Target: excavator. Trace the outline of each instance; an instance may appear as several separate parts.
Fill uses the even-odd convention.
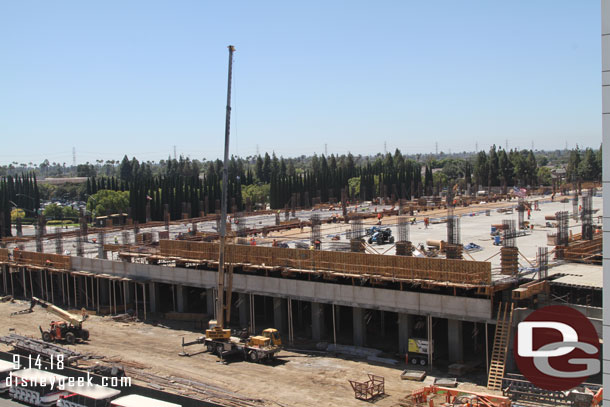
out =
[[[77,339],[84,341],[89,340],[89,331],[82,326],[83,322],[87,319],[88,315],[84,312],[81,317],[76,316],[52,304],[32,296],[30,308],[25,311],[33,312],[33,308],[38,305],[63,319],[63,321],[52,321],[48,330],[39,327],[42,337],[45,342],[64,341],[71,345],[75,343]]]

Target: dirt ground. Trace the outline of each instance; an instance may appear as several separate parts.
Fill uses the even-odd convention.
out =
[[[146,372],[164,376],[181,377],[219,387],[246,397],[264,399],[268,406],[362,406],[364,402],[355,399],[348,379],[364,381],[369,373],[385,377],[387,396],[374,403],[381,407],[394,405],[412,390],[421,387],[422,383],[402,381],[399,376],[404,366],[390,367],[370,364],[362,361],[284,351],[280,353],[281,362],[271,365],[249,363],[238,359],[226,364],[219,363],[216,356],[206,353],[200,353],[190,357],[180,357],[182,336],[191,341],[198,336],[197,332],[190,330],[172,329],[139,322],[116,322],[109,317],[91,316],[84,324],[91,334],[89,343],[74,345],[73,349],[79,352],[120,360],[124,363],[145,366]],[[28,308],[29,303],[22,301],[0,303],[0,317],[4,322],[0,327],[0,335],[14,333],[39,338],[38,326],[47,326],[54,316],[39,308],[33,313],[11,316],[10,313]],[[460,388],[485,392],[485,388],[465,383]],[[434,379],[429,375],[423,384],[431,383]],[[200,345],[189,348],[194,353]],[[4,345],[0,345],[1,350],[9,350]]]

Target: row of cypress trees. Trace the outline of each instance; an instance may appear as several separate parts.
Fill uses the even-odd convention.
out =
[[[5,236],[11,236],[11,211],[15,208],[22,208],[26,213],[26,217],[34,217],[37,213],[40,206],[39,192],[37,184],[35,173],[27,173],[22,175],[12,176],[8,176],[0,178],[0,226],[2,229],[0,233]]]

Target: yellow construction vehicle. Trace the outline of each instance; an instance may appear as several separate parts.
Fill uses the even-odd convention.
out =
[[[32,312],[34,307],[38,305],[63,319],[63,321],[52,321],[48,330],[39,327],[42,338],[45,342],[61,341],[65,341],[70,344],[74,344],[78,338],[86,342],[89,338],[89,331],[82,327],[83,322],[87,319],[88,315],[84,312],[81,317],[76,316],[52,304],[32,296],[29,312]]]
[[[182,338],[182,356],[189,356],[183,349],[187,346],[198,344],[204,344],[209,352],[215,353],[222,358],[234,354],[240,354],[249,361],[256,362],[272,360],[281,348],[281,340],[278,330],[271,328],[265,329],[261,336],[236,337],[231,335],[231,330],[225,328],[225,323],[229,323],[232,288],[232,276],[233,270],[230,264],[225,274],[225,252],[227,221],[228,164],[231,90],[232,66],[234,47],[229,45],[229,66],[227,100],[227,108],[225,134],[224,163],[222,173],[221,215],[219,232],[220,236],[217,288],[216,309],[217,320],[211,320],[204,336],[187,343]]]

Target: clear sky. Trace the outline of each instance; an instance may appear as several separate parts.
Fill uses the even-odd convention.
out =
[[[0,163],[54,161],[71,163],[74,146],[78,163],[100,159],[120,159],[125,154],[145,160],[158,160],[176,152],[192,158],[219,158],[222,154],[225,117],[228,44],[235,45],[231,154],[246,156],[270,150],[287,157],[305,154],[337,153],[370,154],[400,148],[403,153],[433,153],[437,142],[440,151],[470,151],[494,145],[541,149],[601,145],[601,22],[599,0],[512,0],[288,1],[86,0],[0,0]]]

